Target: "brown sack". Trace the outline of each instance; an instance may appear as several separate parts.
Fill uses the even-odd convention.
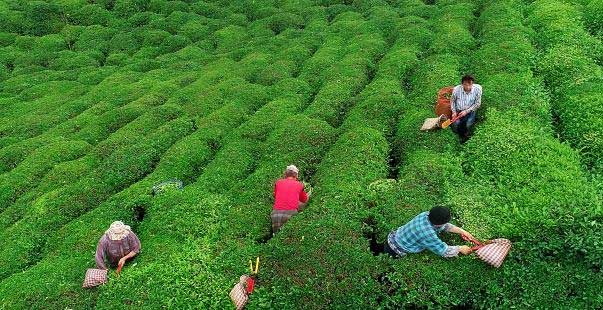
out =
[[[453,118],[452,117],[451,105],[450,100],[454,86],[450,86],[442,88],[438,91],[437,100],[435,108],[435,112],[438,116],[443,114],[449,119]]]

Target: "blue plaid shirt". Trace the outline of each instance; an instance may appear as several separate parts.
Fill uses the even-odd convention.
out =
[[[432,225],[428,218],[428,212],[422,212],[405,225],[390,233],[388,237],[388,242],[391,248],[396,252],[401,255],[408,253],[417,253],[427,249],[441,256],[448,257],[456,256],[458,253],[458,246],[449,246],[440,239],[437,234],[442,231],[448,231],[455,226],[449,223],[437,227]]]

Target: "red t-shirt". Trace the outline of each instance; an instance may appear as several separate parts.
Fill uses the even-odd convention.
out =
[[[300,202],[305,203],[309,199],[305,191],[304,192],[303,184],[295,179],[291,178],[286,178],[284,179],[280,179],[276,182],[274,192],[274,196],[275,200],[274,205],[274,210],[297,210]]]

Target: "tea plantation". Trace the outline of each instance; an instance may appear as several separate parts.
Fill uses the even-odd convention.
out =
[[[0,0],[0,309],[233,309],[228,293],[241,275],[249,272],[249,260],[261,257],[258,279],[246,309],[603,309],[603,0],[219,0],[215,1],[119,0]],[[481,239],[508,238],[514,246],[500,269],[493,268],[473,255],[446,259],[427,252],[394,259],[380,252],[389,232],[439,203],[451,207],[454,223]],[[463,74],[473,74],[484,90],[474,135],[463,145],[450,130],[418,131],[426,117],[434,117],[433,107],[439,88],[458,84]],[[110,270],[108,283],[95,289],[81,289],[86,269],[94,267],[94,255],[99,238],[114,220],[122,220],[138,234],[143,249],[118,277]],[[272,237],[270,218],[274,184],[289,163],[300,167],[300,178],[315,189],[308,206]],[[182,180],[184,186],[153,193],[153,186],[170,179]],[[455,234],[443,236],[449,244],[468,244]]]

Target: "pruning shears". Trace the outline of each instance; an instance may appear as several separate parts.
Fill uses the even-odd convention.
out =
[[[447,120],[442,123],[441,128],[444,129],[448,127],[453,123],[457,121],[457,120],[461,118],[460,115],[456,115],[458,116],[452,119]]]
[[[255,281],[255,277],[257,274],[259,270],[259,261],[260,261],[259,257],[256,257],[256,261],[255,268],[254,268],[252,260],[249,260],[250,270],[250,275],[247,280],[247,293],[250,294],[253,292],[254,288]]]

